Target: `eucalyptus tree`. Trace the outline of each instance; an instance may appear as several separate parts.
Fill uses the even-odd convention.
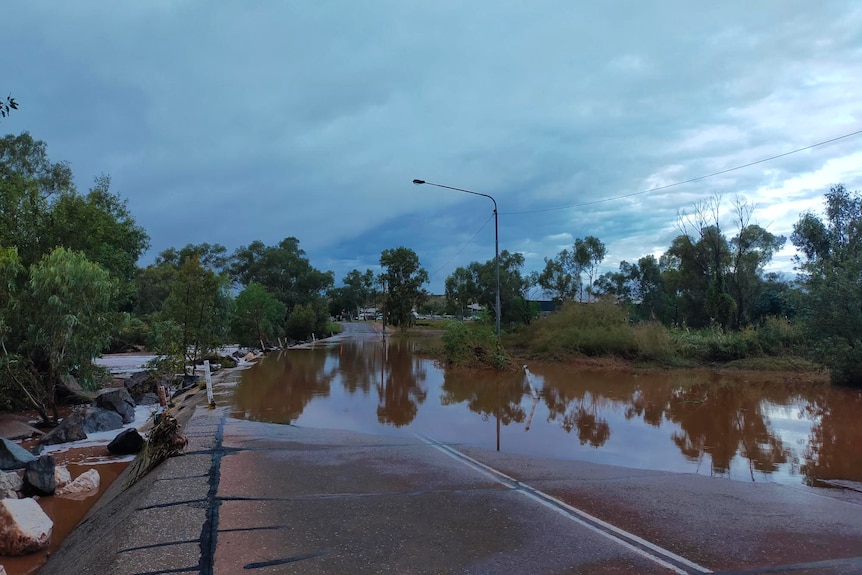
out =
[[[594,284],[596,293],[613,295],[620,302],[630,306],[636,319],[643,321],[660,321],[666,324],[672,323],[673,319],[670,315],[670,299],[665,282],[665,277],[659,261],[652,254],[639,258],[638,263],[630,263],[624,260],[620,263],[618,272],[607,272],[599,277]]]
[[[579,279],[582,274],[586,274],[586,287],[583,282],[579,282],[580,294],[580,300],[585,302],[585,293],[587,302],[592,299],[593,284],[596,278],[598,267],[604,259],[607,252],[605,244],[594,236],[588,236],[582,239],[580,238],[576,239],[574,245],[573,258],[575,273]]]
[[[375,286],[377,282],[373,270],[367,268],[364,273],[355,268],[347,273],[342,281],[343,289],[341,296],[343,303],[346,308],[358,313],[358,309],[366,307],[375,300],[379,293]]]
[[[859,192],[850,192],[842,185],[835,185],[825,195],[825,212],[822,217],[809,212],[802,215],[794,227],[791,240],[799,251],[796,261],[800,273],[802,313],[809,336],[815,343],[820,355],[831,369],[832,379],[838,382],[862,385],[862,278],[862,197]]]
[[[728,278],[728,288],[735,300],[735,324],[738,329],[754,320],[756,313],[755,304],[764,287],[764,268],[772,259],[775,253],[781,249],[786,242],[786,238],[781,235],[776,236],[760,226],[750,222],[754,207],[737,196],[734,203],[738,227],[738,234],[730,240],[731,257]]]
[[[504,250],[499,255],[499,281],[501,312],[501,323],[507,324],[518,323],[529,324],[532,319],[538,315],[538,308],[529,302],[529,293],[535,283],[533,276],[522,274],[525,259],[521,253]],[[490,259],[483,263],[473,261],[466,267],[457,268],[446,280],[446,293],[449,303],[461,306],[474,302],[496,315],[497,260]]]
[[[392,249],[386,249],[381,253],[380,264],[383,270],[380,276],[385,285],[385,307],[388,321],[393,325],[404,329],[414,324],[413,310],[426,298],[426,293],[422,286],[429,281],[428,273],[421,265],[418,255],[411,249],[404,247],[400,247]]]
[[[51,247],[47,229],[50,224],[50,197],[58,193],[73,190],[73,178],[69,165],[63,162],[51,162],[48,156],[46,143],[33,139],[29,133],[25,132],[17,136],[11,134],[0,139],[0,216],[0,245],[16,247],[22,265],[26,268],[39,261]]]
[[[295,237],[287,237],[275,246],[266,246],[262,241],[255,241],[248,245],[239,247],[230,258],[229,267],[232,280],[241,286],[246,286],[253,282],[262,285],[277,299],[285,305],[289,315],[288,320],[301,304],[304,318],[310,308],[314,314],[314,320],[307,332],[298,338],[303,338],[315,333],[323,333],[330,316],[325,295],[334,285],[334,274],[330,271],[323,272],[313,267]],[[303,318],[302,322],[294,321],[293,334],[303,330],[296,326],[309,324]]]
[[[447,305],[451,310],[456,311],[458,316],[463,319],[468,305],[478,303],[479,297],[479,289],[476,283],[476,279],[470,269],[463,267],[458,267],[445,279],[445,294]]]
[[[285,307],[260,284],[252,283],[239,293],[235,301],[235,307],[232,322],[232,333],[239,344],[248,346],[259,345],[264,349],[266,342],[271,342],[282,335],[285,315]]]
[[[116,280],[122,304],[130,306],[137,260],[149,245],[149,238],[144,229],[137,224],[128,209],[126,201],[110,190],[110,178],[104,175],[97,177],[93,186],[86,195],[79,194],[74,187],[70,166],[63,162],[52,162],[48,157],[46,144],[25,132],[17,136],[8,135],[0,140],[0,216],[0,245],[17,247],[21,264],[28,268],[58,245],[81,252],[91,261],[101,264]]]
[[[22,285],[17,279],[25,274],[13,250],[3,250],[1,267],[3,300],[1,345],[3,378],[10,385],[36,409],[45,422],[56,422],[58,418],[56,389],[64,377],[74,374],[86,389],[95,389],[99,371],[93,364],[93,359],[99,356],[107,344],[120,319],[113,306],[116,284],[109,272],[97,264],[86,259],[83,253],[59,247],[31,266]]]
[[[134,293],[134,278],[137,272],[137,260],[149,246],[149,237],[145,230],[137,224],[128,209],[127,202],[110,190],[111,178],[103,174],[95,179],[94,185],[85,196],[71,190],[59,193],[51,205],[49,226],[45,232],[49,245],[57,245],[80,251],[91,261],[100,263],[117,281],[121,306],[131,309]]]
[[[577,300],[582,301],[591,300],[593,288],[598,268],[606,254],[606,245],[593,235],[575,239],[571,250],[563,249],[553,259],[545,258],[545,268],[536,276],[536,283],[558,303]]]
[[[186,361],[193,363],[225,342],[232,310],[233,301],[230,295],[230,283],[228,278],[202,266],[198,258],[194,255],[185,259],[179,268],[171,284],[170,292],[164,303],[159,318],[172,322],[179,327],[180,344],[179,349],[183,351]]]
[[[580,275],[575,275],[572,255],[567,249],[563,249],[553,258],[545,258],[545,267],[535,277],[536,282],[557,304],[566,301],[573,301],[577,297],[580,286]]]

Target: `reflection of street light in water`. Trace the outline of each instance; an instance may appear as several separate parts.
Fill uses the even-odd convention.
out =
[[[496,392],[497,396],[496,417],[496,449],[499,453],[500,449],[501,429],[500,421],[501,419],[500,414],[501,409],[500,386],[500,375],[498,375],[497,378]]]
[[[523,366],[525,374],[525,378],[528,384],[533,400],[533,404],[525,426],[525,431],[529,431],[535,411],[540,399],[538,391],[532,382],[531,374],[527,365]]]

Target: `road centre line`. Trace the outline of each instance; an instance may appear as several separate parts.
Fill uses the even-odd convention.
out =
[[[700,573],[712,573],[712,571],[672,552],[602,520],[522,482],[459,451],[428,436],[415,434],[419,439],[446,455],[500,484],[524,495],[530,499],[593,531],[621,545],[631,551],[680,575],[689,575],[693,572]]]

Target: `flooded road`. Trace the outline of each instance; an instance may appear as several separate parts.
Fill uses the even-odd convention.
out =
[[[499,443],[500,451],[647,469],[695,473],[748,481],[819,485],[823,480],[862,481],[862,427],[856,422],[862,406],[861,392],[816,384],[769,380],[751,381],[739,376],[694,372],[642,373],[576,371],[560,365],[529,365],[530,375],[521,372],[501,374],[445,369],[415,355],[413,342],[396,338],[383,343],[378,335],[371,333],[346,338],[336,344],[275,354],[244,374],[235,391],[233,417],[301,426],[399,435],[419,433],[443,442],[495,449]]]

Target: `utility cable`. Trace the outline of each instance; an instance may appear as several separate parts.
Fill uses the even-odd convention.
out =
[[[442,265],[437,268],[429,277],[435,278],[439,272],[448,266],[475,238],[484,228],[488,223],[494,216],[493,212],[491,215],[481,226],[448,260]]]
[[[602,199],[563,206],[531,210],[507,212],[501,212],[501,215],[513,215],[545,212],[563,210],[592,205],[641,195],[674,187],[706,179],[777,159],[821,146],[854,136],[862,134],[862,129],[854,132],[843,135],[797,149],[744,164],[697,177],[640,191]]]

